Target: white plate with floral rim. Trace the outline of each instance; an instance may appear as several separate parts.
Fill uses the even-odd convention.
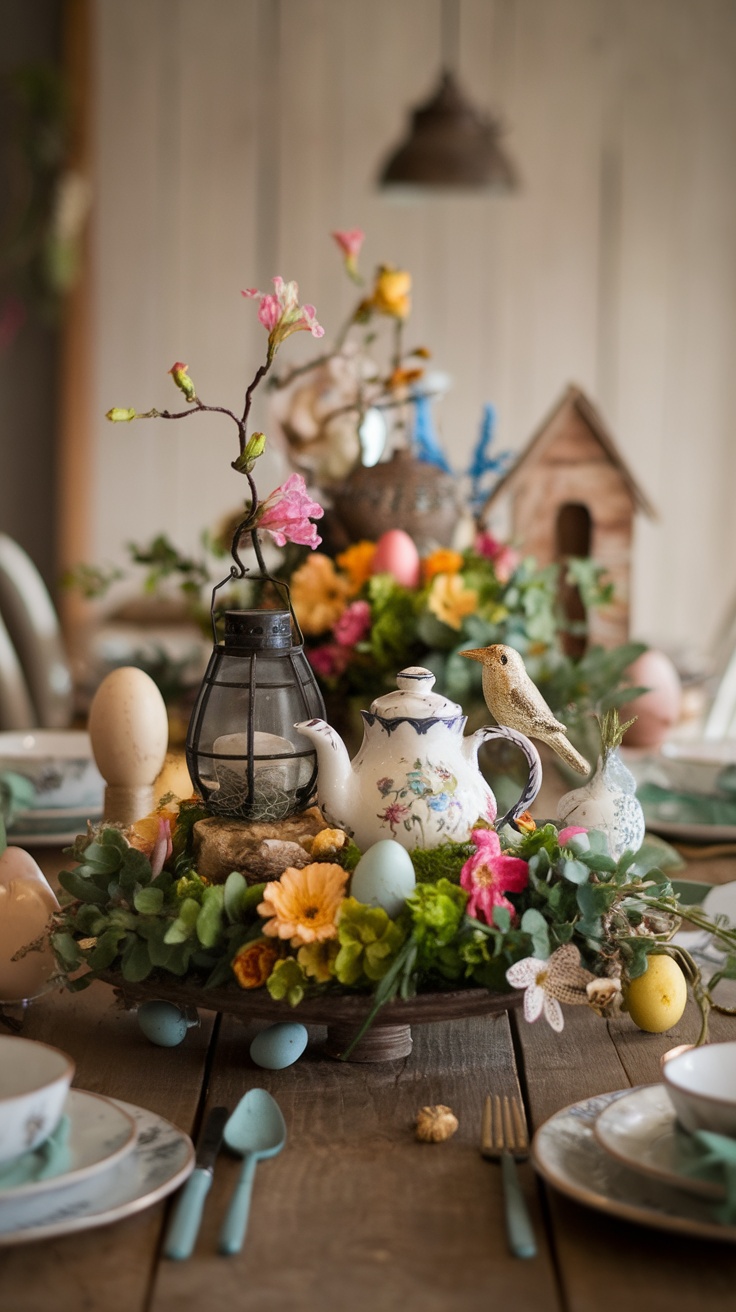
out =
[[[679,1127],[671,1101],[663,1083],[636,1088],[612,1102],[600,1113],[593,1127],[596,1138],[604,1150],[634,1170],[661,1180],[675,1187],[703,1197],[718,1200],[725,1198],[727,1192],[718,1177],[718,1170],[697,1177],[689,1174],[689,1169],[698,1161],[700,1154],[693,1138]]]
[[[91,1177],[62,1184],[39,1196],[8,1199],[0,1198],[0,1248],[63,1235],[109,1224],[145,1209],[169,1194],[187,1179],[194,1166],[194,1150],[190,1138],[157,1114],[124,1102],[110,1099],[112,1103],[133,1119],[137,1128],[137,1138],[132,1150],[109,1171],[101,1171]]]
[[[112,1100],[80,1090],[71,1089],[67,1098],[61,1122],[52,1136],[37,1148],[0,1168],[0,1202],[41,1195],[116,1166],[134,1147],[137,1136],[137,1127],[133,1116]]]
[[[718,1223],[714,1215],[714,1203],[632,1170],[606,1152],[595,1138],[594,1125],[599,1115],[615,1100],[629,1094],[632,1090],[627,1089],[583,1100],[558,1111],[536,1131],[532,1146],[532,1158],[535,1168],[547,1182],[575,1201],[613,1216],[654,1228],[732,1243],[736,1242],[736,1226]]]

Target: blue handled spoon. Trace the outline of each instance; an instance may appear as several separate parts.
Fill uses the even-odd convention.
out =
[[[230,1149],[244,1158],[238,1183],[232,1197],[219,1237],[219,1253],[231,1255],[241,1251],[247,1227],[253,1181],[258,1161],[276,1156],[286,1144],[286,1125],[280,1109],[274,1098],[265,1089],[253,1088],[244,1095],[227,1121],[224,1132],[224,1141]]]

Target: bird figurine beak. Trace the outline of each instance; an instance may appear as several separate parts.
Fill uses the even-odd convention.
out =
[[[459,654],[467,658],[472,659],[482,664],[485,659],[487,649],[483,648],[484,649],[473,649],[460,652]]]

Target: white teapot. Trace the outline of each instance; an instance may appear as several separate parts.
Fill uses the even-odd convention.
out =
[[[316,746],[318,762],[318,802],[328,822],[345,830],[363,850],[382,839],[393,838],[407,848],[434,847],[446,841],[465,842],[479,819],[500,827],[524,811],[538,794],[542,778],[540,758],[534,745],[523,735],[506,727],[484,726],[468,737],[462,736],[467,719],[460,706],[432,691],[436,676],[423,667],[409,667],[397,675],[398,690],[375,699],[368,711],[363,710],[364,734],[361,746],[352,763],[342,739],[327,722],[318,719],[300,723],[295,727]],[[495,796],[478,768],[477,755],[481,742],[498,737],[515,743],[529,763],[529,778],[518,801],[498,822]]]

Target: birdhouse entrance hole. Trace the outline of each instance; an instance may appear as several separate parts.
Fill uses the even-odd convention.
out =
[[[566,562],[571,557],[586,558],[591,555],[592,521],[588,508],[583,503],[568,503],[562,505],[558,512],[556,526],[556,548],[555,557],[561,567],[561,577],[559,587],[559,598],[562,609],[568,621],[576,624],[585,621],[585,607],[577,587],[564,578]],[[574,659],[583,655],[588,641],[584,634],[571,633],[564,636],[563,644],[566,654]]]

